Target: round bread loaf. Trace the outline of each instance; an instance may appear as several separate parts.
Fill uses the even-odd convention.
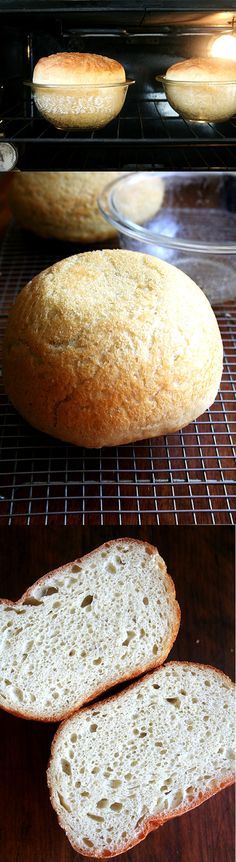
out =
[[[114,84],[126,81],[125,70],[119,62],[113,59],[95,54],[72,52],[64,52],[47,56],[40,59],[34,68],[33,77],[33,82],[46,85],[71,85],[82,84],[96,86],[104,84]]]
[[[74,52],[65,52],[41,58],[35,66],[33,74],[33,83],[46,86],[51,89],[44,92],[36,88],[35,97],[36,104],[41,113],[50,121],[59,128],[83,127],[83,128],[103,126],[116,116],[121,109],[126,95],[126,75],[123,66],[117,61],[100,55]],[[124,86],[114,87],[123,83]]]
[[[58,239],[83,243],[99,242],[115,236],[115,229],[101,216],[97,203],[97,199],[106,185],[122,175],[117,172],[16,172],[13,176],[9,191],[9,201],[12,212],[19,224],[23,227],[30,230],[43,237],[53,237]]]
[[[173,65],[167,70],[165,78],[165,89],[168,100],[174,109],[188,119],[211,121],[224,120],[232,116],[236,110],[236,62],[215,58],[192,58]]]
[[[222,373],[222,343],[215,316],[206,297],[193,281],[177,268],[146,254],[121,250],[104,250],[77,255],[57,263],[34,278],[19,294],[10,314],[4,344],[4,376],[7,393],[17,409],[33,426],[63,440],[87,447],[111,446],[176,431],[204,412],[215,399]]]

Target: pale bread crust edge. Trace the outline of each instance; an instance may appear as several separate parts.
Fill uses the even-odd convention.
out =
[[[56,713],[47,717],[36,716],[22,710],[15,710],[5,705],[0,704],[0,709],[15,716],[34,721],[41,721],[46,723],[53,722],[60,722],[65,720],[71,716],[83,706],[92,702],[103,693],[122,683],[135,678],[162,665],[171,650],[179,630],[181,617],[181,613],[179,605],[176,599],[175,585],[171,577],[167,572],[167,568],[165,562],[160,556],[157,548],[146,541],[123,537],[108,541],[79,558],[63,565],[51,571],[37,580],[36,582],[23,593],[22,597],[15,602],[6,599],[0,599],[0,604],[12,606],[19,605],[28,597],[30,597],[35,586],[46,583],[50,578],[58,575],[68,565],[78,564],[82,561],[91,557],[97,553],[97,551],[115,544],[120,543],[139,544],[144,545],[150,549],[150,554],[157,553],[167,580],[168,592],[172,596],[173,606],[173,611],[175,611],[175,620],[169,637],[166,641],[166,646],[158,661],[154,659],[153,661],[146,665],[137,667],[134,673],[126,674],[118,679],[111,679],[109,683],[98,688],[91,696],[84,700],[77,703],[73,708],[66,710],[58,715]]]
[[[94,853],[89,853],[71,840],[70,833],[66,831],[65,827],[52,797],[51,786],[48,775],[56,741],[66,722],[63,721],[57,730],[52,741],[51,748],[51,753],[46,776],[50,799],[53,808],[56,813],[59,825],[63,830],[71,845],[75,851],[85,857],[98,859],[113,858],[121,855],[141,842],[153,831],[164,825],[167,821],[179,816],[192,810],[197,807],[220,791],[235,783],[235,774],[233,771],[230,777],[221,783],[216,784],[215,788],[210,791],[206,791],[203,795],[187,805],[182,806],[180,810],[175,814],[170,813],[159,817],[151,817],[147,822],[145,826],[140,832],[136,839],[126,844],[117,852],[113,853],[108,849],[94,857]],[[222,671],[210,665],[200,663],[173,661],[168,663],[168,666],[174,666],[178,665],[185,666],[193,665],[199,669],[207,669],[219,674],[223,678],[235,689],[235,686],[231,679]],[[144,679],[139,679],[129,687],[129,690],[141,685]],[[109,702],[124,695],[123,691],[108,698]],[[96,710],[100,705],[103,706],[105,701],[99,701],[96,705]],[[146,674],[145,681],[151,674]]]

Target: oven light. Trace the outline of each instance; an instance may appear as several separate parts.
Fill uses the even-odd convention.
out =
[[[222,35],[214,40],[211,44],[209,51],[210,56],[217,58],[230,59],[236,61],[236,34],[232,35]]]

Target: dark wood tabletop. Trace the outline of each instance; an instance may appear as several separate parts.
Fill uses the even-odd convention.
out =
[[[182,614],[180,633],[170,658],[203,662],[217,666],[232,677],[234,672],[234,529],[226,527],[195,527],[109,528],[32,528],[28,529],[15,528],[13,541],[11,531],[0,528],[0,557],[1,561],[0,592],[2,598],[18,599],[28,585],[51,569],[77,557],[112,537],[127,535],[145,539],[156,545],[163,556],[175,583]],[[0,835],[0,862],[78,862],[84,858],[75,853],[58,824],[50,803],[46,783],[46,768],[55,726],[22,720],[2,712],[0,718],[1,728]],[[121,862],[234,862],[234,831],[233,788],[228,788],[195,810],[170,822],[149,836],[144,842],[120,857]]]

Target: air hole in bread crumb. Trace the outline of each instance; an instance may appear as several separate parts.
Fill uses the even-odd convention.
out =
[[[116,788],[120,786],[121,785],[121,781],[117,779],[114,779],[110,782],[111,786],[111,787]]]
[[[126,640],[121,645],[128,646],[130,642],[135,636],[135,632],[130,630],[127,631],[127,636]]]
[[[71,776],[71,768],[70,764],[67,760],[63,759],[62,759],[61,763],[62,769],[63,772],[68,775]]]
[[[104,818],[101,816],[90,813],[87,813],[87,817],[88,817],[93,820],[97,822],[104,822]]]
[[[59,693],[55,691],[56,692],[52,692],[52,696],[54,699],[58,699],[59,695]]]
[[[94,723],[90,725],[90,731],[92,732],[96,732],[97,728],[97,725]]]
[[[73,733],[70,738],[72,743],[75,743],[77,740],[77,734],[75,733]]]
[[[74,573],[78,572],[82,570],[82,567],[78,566],[80,565],[74,564],[71,568],[71,572]],[[76,579],[75,582],[76,584]]]
[[[93,600],[93,596],[91,595],[87,595],[83,600],[81,604],[81,608],[88,607],[92,604]]]
[[[161,688],[160,687],[158,684],[153,684],[153,688],[157,690]]]
[[[122,804],[123,803],[117,802],[110,804],[110,809],[118,813],[119,812],[120,812],[123,806]]]
[[[206,679],[204,682],[204,683],[206,687],[210,687],[211,683],[210,684],[209,680]]]
[[[125,779],[129,781],[130,780],[132,779],[132,773],[126,773],[124,777],[125,777]]]
[[[135,825],[135,828],[138,828],[145,818],[145,815],[141,816],[138,820]]]
[[[75,783],[75,787],[78,788],[82,787],[81,786],[81,783],[78,779]]]
[[[172,705],[176,706],[178,709],[180,705],[180,699],[178,697],[174,697],[172,698],[166,698],[167,703],[168,702]]]
[[[44,603],[39,600],[35,598],[33,596],[25,599],[23,603],[24,605],[35,606],[41,605]]]
[[[18,699],[18,700],[23,701],[23,693],[21,689],[19,688],[15,688],[14,691],[14,693]]]
[[[152,651],[154,655],[157,655],[158,651],[158,647],[157,644],[155,644],[153,645],[153,649]]]
[[[70,813],[71,813],[71,809],[67,803],[66,802],[62,794],[58,792],[58,795],[59,801],[61,805],[64,809]]]
[[[149,601],[148,597],[145,596],[143,599],[143,603],[146,607],[149,603]]]
[[[110,573],[116,573],[116,566],[115,568],[114,564],[110,563],[107,566],[107,571]]]
[[[54,587],[52,585],[51,587],[47,587],[42,590],[41,595],[42,596],[49,596],[53,594],[58,593],[58,587]]]
[[[98,665],[101,664],[102,660],[100,657],[96,659],[94,659],[93,663],[94,665]]]
[[[10,680],[6,679],[5,678],[4,682],[6,686],[8,686],[12,684]]]
[[[96,775],[97,774],[98,774],[100,770],[99,771],[99,766],[98,768],[97,766],[92,769],[92,774]]]
[[[83,842],[87,847],[92,848],[94,847],[94,845],[92,841],[86,837],[83,837]]]
[[[146,633],[144,629],[142,627],[140,630],[140,637],[142,638],[146,636]]]
[[[90,796],[89,792],[85,791],[82,791],[81,794],[81,796],[85,798],[89,798],[89,794]]]
[[[101,798],[97,803],[97,808],[102,809],[106,808],[108,804],[108,799],[104,798]]]

